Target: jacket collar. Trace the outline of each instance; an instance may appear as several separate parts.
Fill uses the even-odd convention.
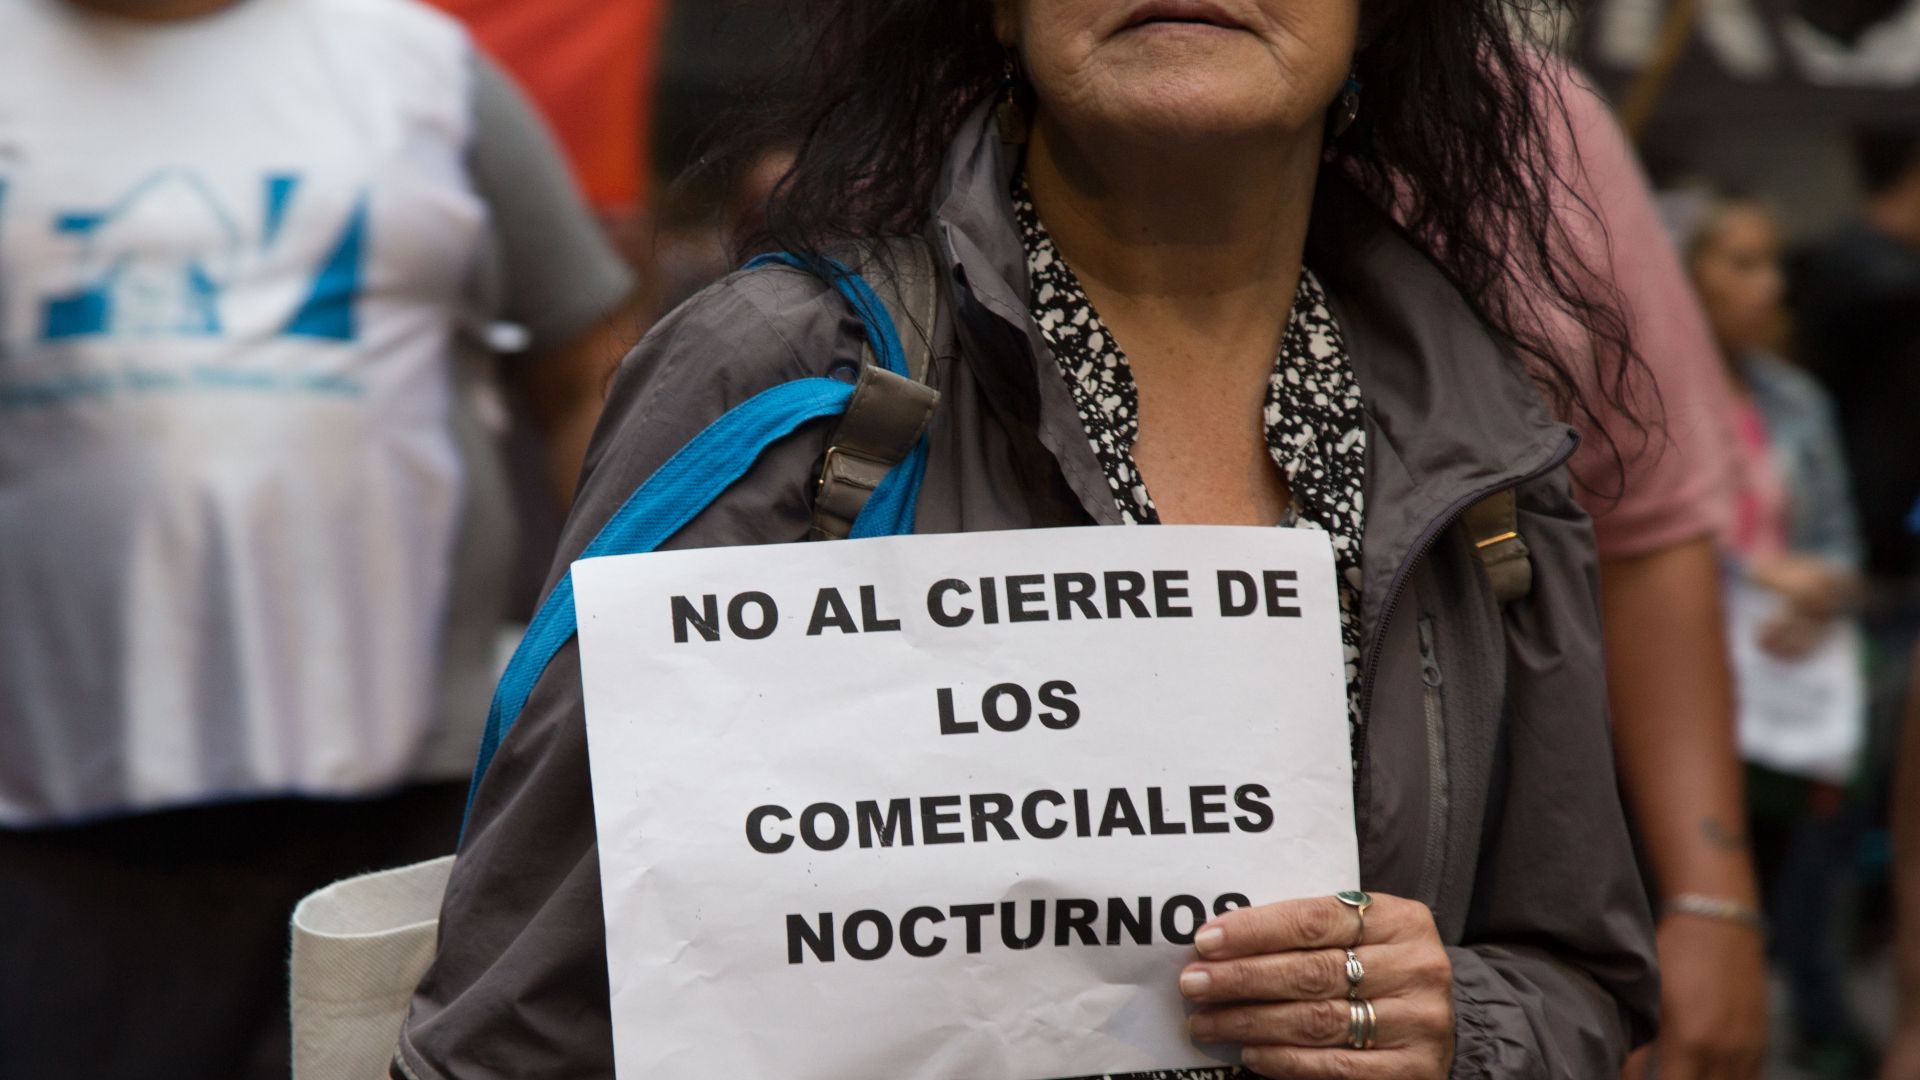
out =
[[[1551,419],[1519,361],[1499,343],[1439,269],[1345,181],[1324,172],[1314,210],[1308,260],[1319,275],[1348,342],[1370,425],[1366,544],[1368,615],[1381,600],[1375,574],[1391,575],[1454,504],[1517,483],[1568,451],[1571,429]],[[1013,415],[1032,422],[1090,516],[1101,524],[1119,521],[1113,499],[1043,338],[1031,317],[1025,254],[1011,204],[1011,180],[1020,156],[1000,141],[989,107],[972,112],[952,142],[936,194],[932,237],[956,284],[955,307],[968,361],[986,391]]]
[[[936,253],[947,261],[955,287],[956,324],[965,346],[961,351],[990,399],[1019,422],[1032,425],[1041,443],[1057,462],[1064,480],[1092,521],[1108,526],[1122,522],[1111,491],[1079,420],[1068,387],[1052,370],[1052,354],[1030,312],[1026,258],[1011,202],[1012,178],[1021,156],[1001,142],[989,105],[983,104],[968,117],[952,142],[936,196],[932,239]]]
[[[1567,460],[1578,441],[1570,427],[1553,419],[1522,361],[1497,338],[1440,269],[1384,214],[1342,178],[1322,172],[1307,258],[1321,279],[1346,338],[1369,424],[1364,551],[1363,624],[1376,632],[1411,564],[1439,531],[1481,498],[1514,486]]]

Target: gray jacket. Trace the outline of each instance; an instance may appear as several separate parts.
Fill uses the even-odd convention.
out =
[[[1330,178],[1321,185],[1309,258],[1334,301],[1365,396],[1369,443],[1364,544],[1365,723],[1355,792],[1364,888],[1430,904],[1454,965],[1458,1077],[1611,1078],[1630,1047],[1650,1036],[1657,996],[1652,921],[1616,789],[1609,738],[1590,525],[1569,494],[1570,431],[1546,416],[1534,387],[1435,267],[1350,190]],[[421,1079],[610,1075],[607,967],[576,645],[557,655],[482,784],[445,900],[439,956],[415,994],[399,1061]],[[1025,260],[1008,197],[1011,162],[982,113],[961,130],[944,170],[929,236],[951,277],[930,379],[942,393],[916,527],[931,533],[1117,522],[1116,507],[1065,386],[1028,312]],[[626,360],[614,385],[554,574],[558,576],[626,497],[672,453],[723,411],[772,385],[860,361],[859,325],[839,296],[808,275],[770,268],[735,274],[669,315]],[[811,478],[829,434],[822,423],[778,445],[668,547],[786,543],[807,535]],[[1500,609],[1457,517],[1489,492],[1517,488],[1520,529],[1533,554],[1532,593]]]

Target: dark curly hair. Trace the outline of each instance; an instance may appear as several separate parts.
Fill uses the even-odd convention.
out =
[[[1348,176],[1372,202],[1391,213],[1499,335],[1515,349],[1560,415],[1603,440],[1613,436],[1598,414],[1613,413],[1646,433],[1651,380],[1642,381],[1617,289],[1583,260],[1554,204],[1586,205],[1572,179],[1577,165],[1560,159],[1567,115],[1544,49],[1515,27],[1537,25],[1546,14],[1544,0],[1363,0],[1355,73],[1364,85],[1364,104],[1353,127],[1326,145],[1326,165]],[[804,0],[792,6],[789,66],[772,91],[759,95],[743,146],[764,145],[771,137],[798,145],[797,162],[773,193],[762,232],[748,243],[805,252],[842,249],[879,236],[914,234],[924,227],[947,146],[967,114],[1001,88],[1007,53],[994,34],[991,0]],[[1569,317],[1587,332],[1593,347],[1576,348],[1547,328]]]

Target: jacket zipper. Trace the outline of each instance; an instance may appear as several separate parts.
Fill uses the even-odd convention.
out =
[[[1569,433],[1557,451],[1542,464],[1526,474],[1479,490],[1452,503],[1421,532],[1414,546],[1395,573],[1371,639],[1361,685],[1361,699],[1365,704],[1359,741],[1355,756],[1355,766],[1361,777],[1365,776],[1372,727],[1371,720],[1374,687],[1380,661],[1380,643],[1417,564],[1431,549],[1441,534],[1477,503],[1502,492],[1514,489],[1538,479],[1564,464],[1578,446],[1578,437]]]
[[[1445,828],[1450,810],[1450,780],[1447,765],[1445,721],[1441,696],[1444,680],[1437,658],[1433,618],[1425,617],[1419,621],[1418,631],[1423,689],[1423,701],[1428,741],[1428,763],[1429,817],[1419,895],[1437,906],[1440,883],[1444,878],[1445,844]]]

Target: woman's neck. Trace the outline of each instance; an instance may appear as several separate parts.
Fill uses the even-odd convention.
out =
[[[163,22],[190,19],[212,14],[245,1],[243,0],[68,0],[73,6],[101,14],[144,21]]]
[[[1028,178],[1036,209],[1127,361],[1138,393],[1139,436],[1131,449],[1142,478],[1154,490],[1163,521],[1272,525],[1292,498],[1284,478],[1272,462],[1262,421],[1269,379],[1281,348],[1299,279],[1320,153],[1319,139],[1249,141],[1237,146],[1127,146],[1107,139],[1075,144],[1043,119],[1028,150]]]
[[[1221,343],[1245,336],[1273,339],[1265,344],[1275,347],[1299,279],[1321,149],[1317,125],[1295,139],[1252,139],[1197,152],[1190,146],[1156,152],[1139,147],[1075,142],[1042,115],[1035,127],[1027,158],[1027,175],[1037,209],[1055,243],[1105,317],[1111,308],[1130,308],[1135,316],[1120,321],[1162,326],[1170,337]]]

